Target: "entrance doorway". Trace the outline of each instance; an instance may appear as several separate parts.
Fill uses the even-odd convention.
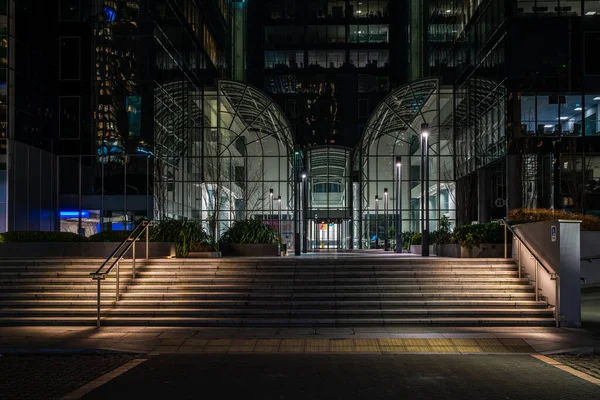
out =
[[[350,237],[349,231],[350,225],[350,220],[346,219],[320,219],[316,220],[311,220],[309,224],[308,244],[310,250],[331,250],[348,249]]]

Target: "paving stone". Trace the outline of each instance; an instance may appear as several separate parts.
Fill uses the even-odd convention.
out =
[[[586,373],[591,376],[600,379],[600,355],[592,354],[572,355],[568,355],[552,355],[551,358],[563,364],[571,367],[579,371]]]
[[[89,355],[76,354],[78,355],[6,355],[0,358],[0,396],[3,400],[10,399],[50,399],[59,398],[71,392],[133,359],[134,355],[123,354]]]

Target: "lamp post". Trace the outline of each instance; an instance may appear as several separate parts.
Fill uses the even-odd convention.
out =
[[[281,196],[279,195],[277,199],[278,203],[278,231],[281,237],[282,233],[282,225],[281,202]]]
[[[273,206],[274,196],[273,189],[271,188],[269,193],[270,197],[270,211],[271,227],[274,227],[274,215]]]
[[[401,216],[402,208],[402,200],[401,193],[402,195],[401,180],[401,157],[397,155],[396,160],[396,171],[397,176],[396,191],[396,250],[395,248],[396,253],[402,253],[402,214]]]
[[[378,246],[379,239],[378,232],[378,217],[379,205],[378,201],[379,201],[378,195],[376,195],[375,198],[375,247],[377,250]]]
[[[302,209],[301,207],[302,213],[302,252],[307,254],[307,229],[306,222],[307,200],[308,199],[307,192],[307,184],[306,186],[307,178],[307,174],[302,172]]]
[[[422,205],[421,209],[422,215],[422,257],[429,257],[429,243],[428,239],[429,225],[429,158],[428,137],[429,135],[427,122],[421,125],[421,197]]]
[[[384,187],[384,219],[385,217],[384,226],[384,251],[388,251],[389,239],[389,234],[388,232],[389,228],[388,223],[389,225],[388,210],[388,189]]]

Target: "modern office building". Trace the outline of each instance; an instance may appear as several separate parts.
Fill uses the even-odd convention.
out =
[[[267,0],[250,2],[248,12],[249,35],[248,46],[252,51],[252,59],[248,61],[248,82],[262,89],[274,98],[289,119],[298,145],[303,148],[319,145],[336,145],[352,148],[358,143],[370,114],[391,88],[406,82],[406,3],[397,1],[379,0]]]
[[[599,40],[600,6],[596,1],[456,1],[434,0],[426,3],[419,1],[412,2],[411,9],[423,8],[423,14],[413,15],[412,24],[422,24],[424,35],[411,44],[411,53],[422,57],[413,59],[411,70],[418,74],[441,77],[442,83],[451,87],[454,93],[453,118],[455,173],[458,221],[464,223],[476,220],[483,221],[504,217],[507,210],[522,207],[549,207],[595,213],[600,212],[600,142],[599,129],[600,73],[596,48]],[[419,43],[426,44],[421,52]]]

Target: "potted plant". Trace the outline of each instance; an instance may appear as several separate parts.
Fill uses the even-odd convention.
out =
[[[174,255],[179,258],[184,258],[189,256],[191,245],[200,244],[206,244],[210,242],[210,237],[203,229],[200,221],[190,221],[170,219],[167,219],[154,223],[151,232],[152,241],[169,242],[174,243]]]
[[[220,248],[223,255],[238,256],[278,256],[282,253],[280,246],[282,243],[281,237],[277,230],[265,224],[259,220],[252,220],[248,219],[235,221],[228,231],[223,234],[219,242]]]
[[[449,242],[439,247],[439,256],[469,258],[502,258],[504,255],[504,249],[503,245],[504,239],[504,228],[499,224],[495,222],[488,222],[490,223],[467,225],[456,227],[451,234]]]

